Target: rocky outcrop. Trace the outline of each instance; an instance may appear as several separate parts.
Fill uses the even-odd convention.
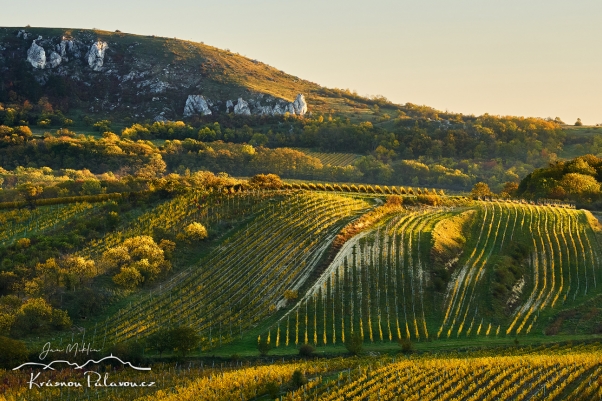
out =
[[[234,113],[240,115],[251,115],[251,111],[249,107],[248,103],[241,98],[238,98],[237,104],[234,107]]]
[[[57,53],[62,57],[60,58],[64,58],[69,54],[74,53],[75,47],[74,41],[72,40],[63,39],[60,43],[56,45],[56,49]]]
[[[35,39],[32,44],[27,53],[27,61],[35,68],[44,69],[46,65],[46,55],[44,49],[36,43]]]
[[[207,115],[211,115],[212,113],[209,107],[207,100],[201,95],[189,95],[186,101],[184,109],[184,114],[183,112],[184,117],[189,117],[195,114]]]
[[[96,41],[90,48],[87,55],[87,60],[90,67],[95,71],[101,71],[103,66],[104,62],[105,53],[108,48],[108,44],[106,42]]]
[[[50,55],[50,60],[46,63],[46,67],[49,68],[54,68],[61,64],[62,58],[58,53],[53,51]]]
[[[234,108],[234,104],[233,104],[232,100],[227,100],[226,103],[226,113],[230,113],[230,109],[232,109]]]
[[[307,104],[306,102],[303,94],[298,94],[295,100],[292,104],[293,105],[294,113],[295,114],[303,116],[307,113]]]

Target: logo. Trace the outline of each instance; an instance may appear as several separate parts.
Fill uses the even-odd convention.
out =
[[[140,367],[123,360],[112,354],[97,360],[91,359],[81,364],[63,359],[52,361],[48,363],[36,362],[26,362],[12,369],[14,371],[20,370],[27,367],[37,369],[30,373],[29,381],[27,382],[29,389],[38,388],[72,387],[77,388],[86,387],[90,388],[141,387],[156,387],[155,381],[121,381],[111,379],[108,372],[102,373],[92,370],[92,366],[97,365],[103,362],[117,363],[126,368],[130,368],[139,371],[150,371],[151,367]],[[39,360],[43,360],[51,353],[71,353],[75,356],[79,353],[83,353],[98,352],[99,350],[91,348],[90,344],[69,344],[64,348],[52,348],[49,341],[44,346],[42,351],[39,356]],[[83,379],[60,380],[45,378],[43,374],[47,371],[55,371],[63,366],[83,373]]]

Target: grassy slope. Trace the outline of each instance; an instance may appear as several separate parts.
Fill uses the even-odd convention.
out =
[[[135,61],[130,54],[134,55],[136,59],[149,64],[149,70],[153,73],[158,73],[166,67],[185,70],[198,77],[197,82],[201,86],[202,94],[211,99],[234,100],[240,97],[247,98],[250,92],[261,93],[292,101],[299,92],[305,95],[310,111],[324,113],[334,112],[348,115],[354,120],[362,121],[372,119],[372,111],[368,108],[367,103],[357,99],[353,101],[324,93],[320,85],[291,75],[261,62],[224,50],[201,43],[172,38],[139,35],[108,31],[61,28],[37,28],[5,27],[0,29],[0,42],[14,40],[16,32],[24,28],[36,38],[39,34],[45,38],[66,36],[75,38],[90,44],[95,39],[106,41],[109,45],[108,57],[124,62],[122,74],[129,72],[129,64]],[[380,110],[392,114],[396,108],[392,105],[389,110],[384,109]],[[85,107],[81,107],[76,113],[85,113]],[[128,54],[130,46],[134,46],[134,50]],[[112,112],[115,121],[119,116]]]

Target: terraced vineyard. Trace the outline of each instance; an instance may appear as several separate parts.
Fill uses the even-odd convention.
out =
[[[306,343],[316,345],[341,344],[355,332],[366,342],[396,341],[407,338],[417,340],[483,336],[511,336],[530,333],[536,329],[539,315],[557,308],[578,305],[597,291],[597,283],[601,280],[600,247],[584,211],[554,207],[495,202],[482,202],[471,210],[439,208],[406,211],[390,218],[371,230],[362,232],[346,243],[329,267],[316,283],[290,311],[264,333],[277,346],[295,346]],[[469,217],[473,222],[469,238],[455,268],[449,267],[451,277],[444,292],[436,291],[433,285],[431,253],[433,231],[437,223],[462,215]],[[523,261],[525,272],[515,283],[502,308],[492,307],[492,287],[495,283],[496,269],[501,257],[508,253],[517,242],[525,244],[529,255]]]
[[[283,303],[284,290],[294,290],[301,287],[344,223],[354,216],[369,209],[371,205],[365,201],[347,197],[328,194],[298,193],[294,195],[286,195],[263,204],[261,209],[255,211],[255,217],[204,260],[180,274],[161,287],[150,292],[141,300],[122,310],[99,328],[103,344],[119,342],[135,337],[148,335],[160,328],[172,325],[185,324],[195,328],[203,336],[203,348],[211,348],[230,342],[244,331],[274,313]]]

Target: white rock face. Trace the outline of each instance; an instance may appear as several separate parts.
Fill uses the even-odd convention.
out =
[[[46,67],[49,68],[54,68],[61,64],[62,58],[58,53],[53,51],[50,55],[50,60],[47,62]]]
[[[274,107],[272,111],[272,114],[275,115],[281,115],[285,113],[284,108],[285,106],[279,103],[277,103]]]
[[[31,63],[34,68],[44,69],[46,64],[46,57],[44,49],[36,43],[35,39],[32,44],[27,53],[27,61]]]
[[[184,114],[183,112],[184,117],[189,117],[193,115],[193,114],[210,115],[212,114],[207,101],[202,95],[189,95],[186,101],[184,109]]]
[[[303,94],[298,94],[293,104],[294,113],[302,116],[306,114],[307,112],[307,104],[306,102]]]
[[[237,104],[234,107],[234,113],[236,114],[247,115],[251,115],[251,112],[248,103],[241,98],[238,98]]]
[[[232,110],[234,107],[232,100],[227,100],[226,103],[226,112],[229,113],[231,108]]]
[[[271,106],[267,105],[265,106],[259,106],[257,109],[257,114],[262,115],[273,115],[274,113],[274,111]]]
[[[285,113],[288,112],[290,114],[295,114],[293,103],[288,103],[285,107],[284,111]]]
[[[88,63],[91,68],[95,71],[101,71],[103,66],[105,53],[108,48],[108,44],[106,42],[98,41],[91,46],[87,56]]]

